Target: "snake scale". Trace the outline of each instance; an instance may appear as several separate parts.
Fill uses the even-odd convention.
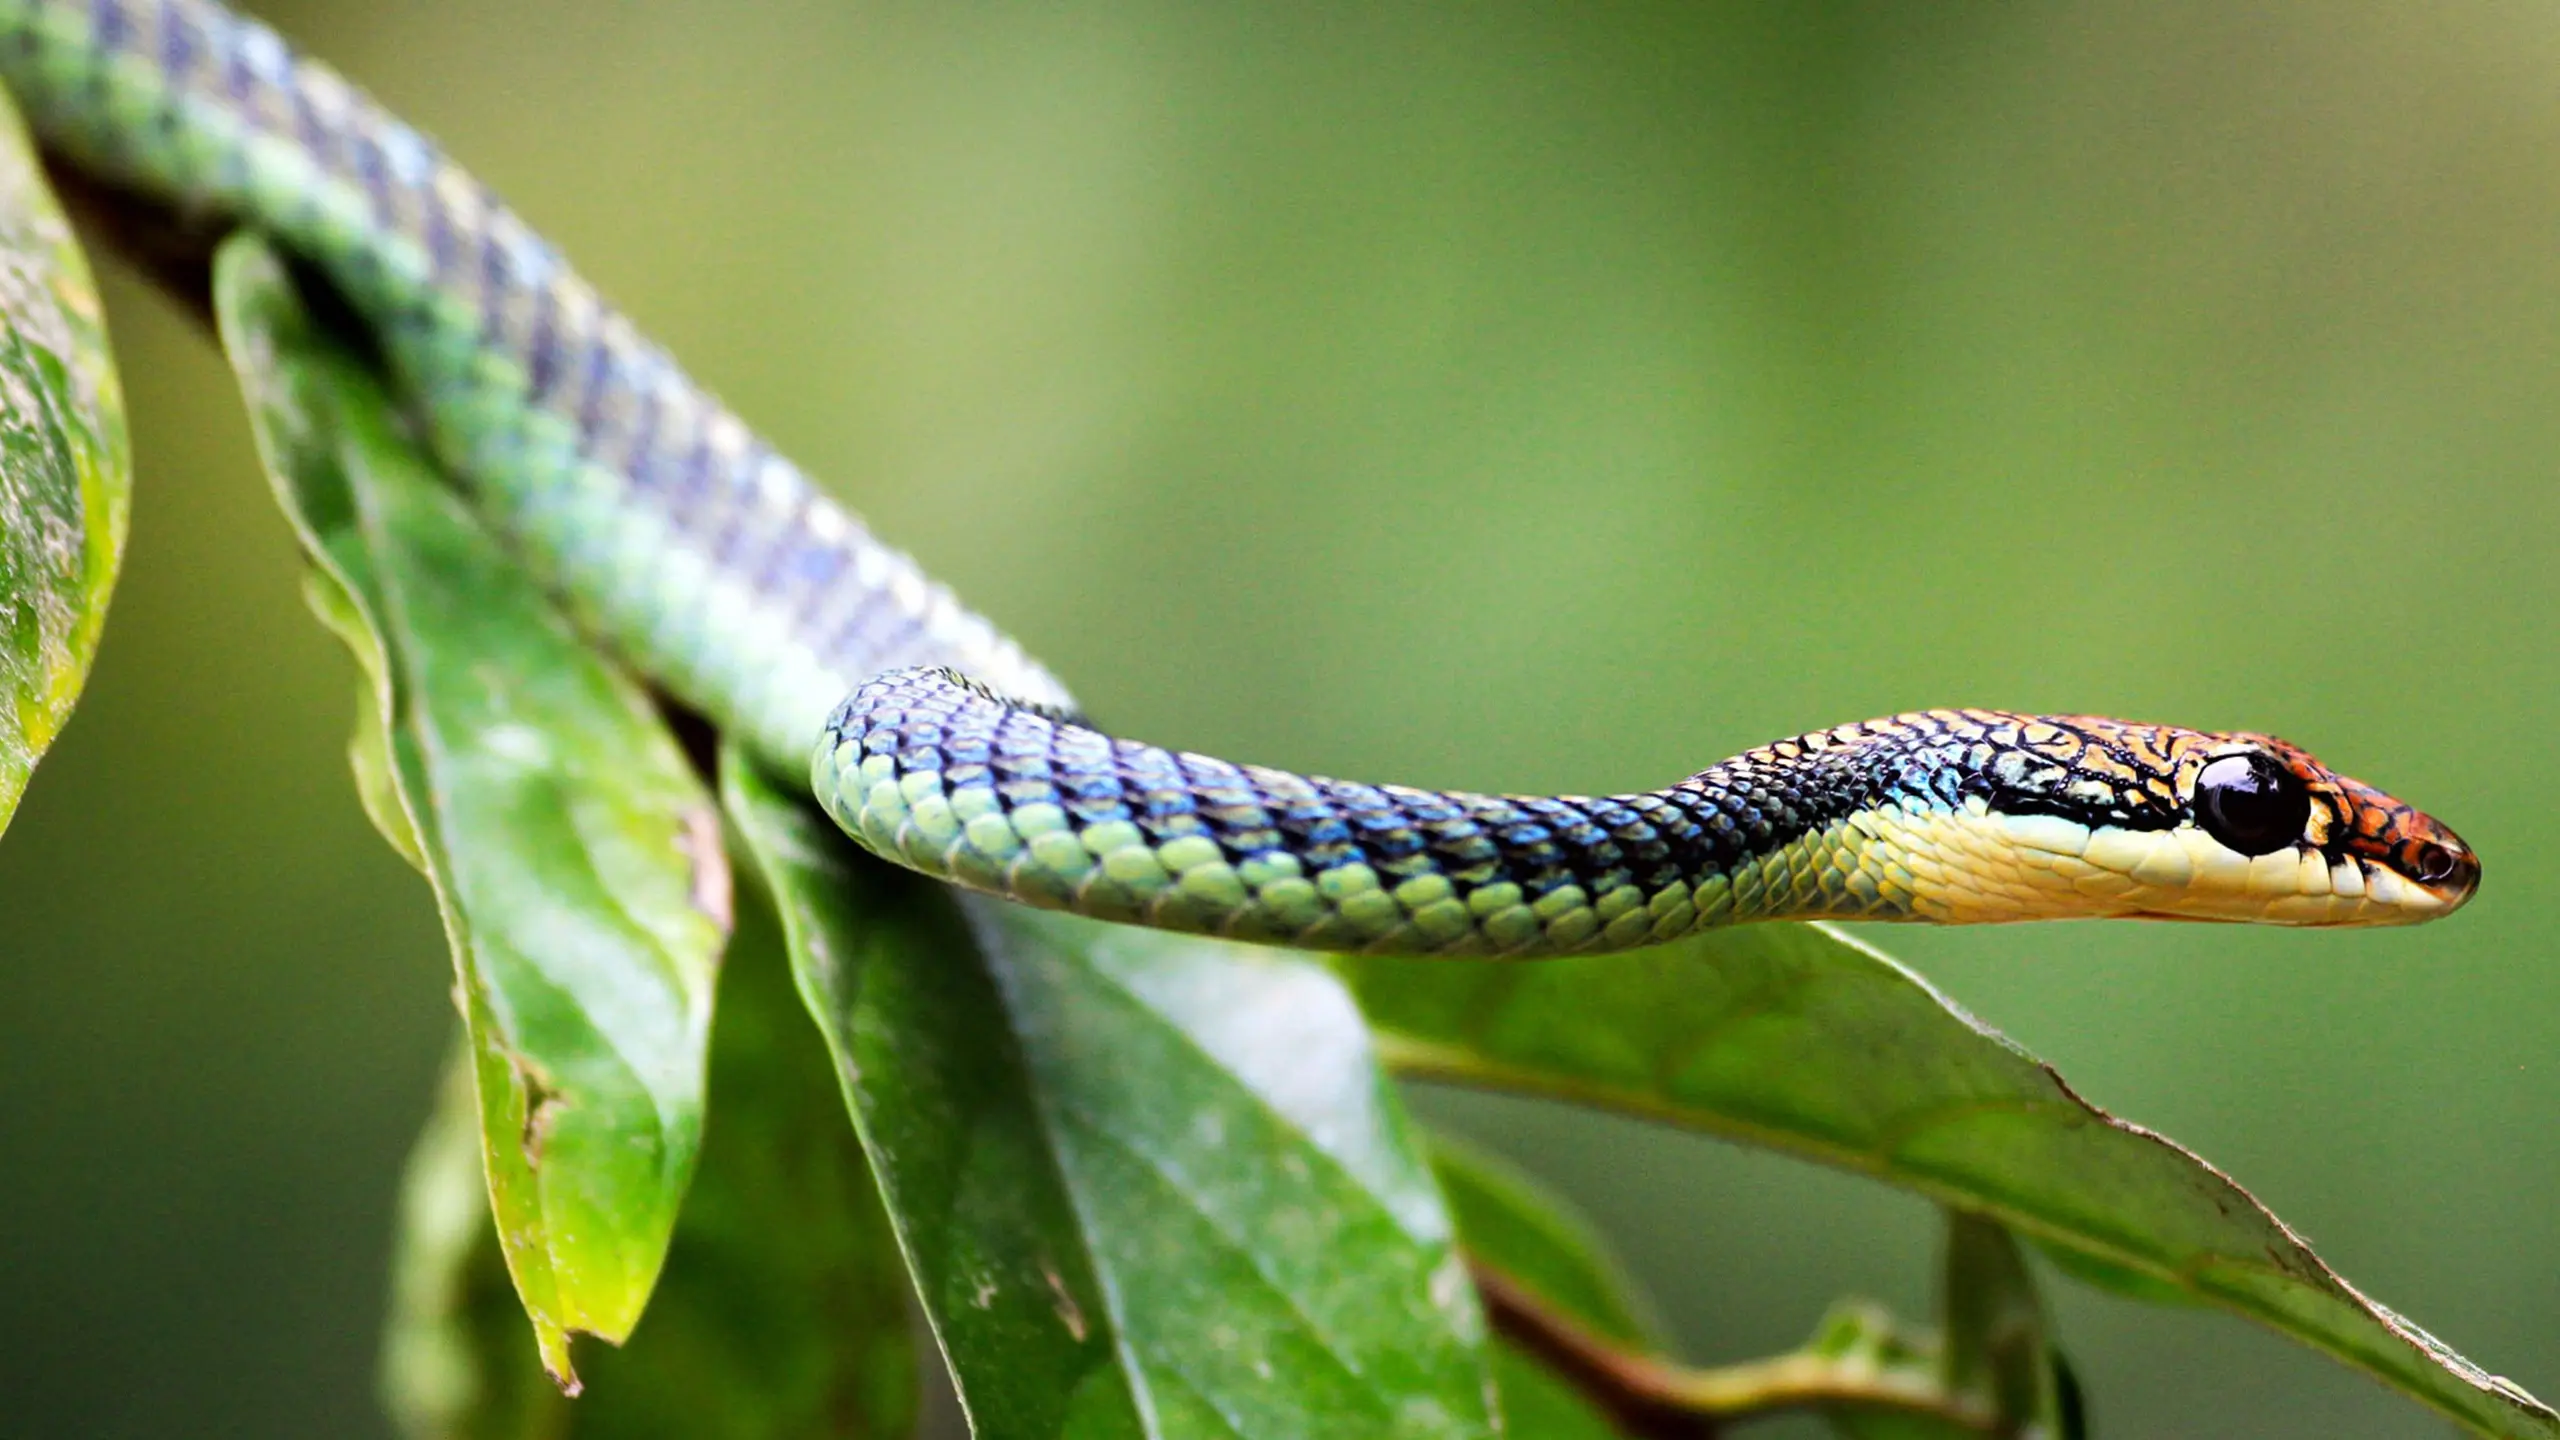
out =
[[[771,768],[810,772],[819,801],[850,835],[877,854],[958,884],[1096,916],[1297,946],[1393,953],[1547,955],[1632,947],[1735,921],[1814,917],[1955,922],[2121,915],[2332,925],[2422,921],[2457,909],[2477,888],[2478,861],[2446,826],[2275,738],[2079,717],[1936,709],[1823,730],[1758,748],[1653,793],[1607,797],[1510,797],[1349,783],[1164,750],[1090,729],[1058,679],[824,495],[613,308],[522,220],[424,138],[262,25],[204,0],[0,0],[0,77],[47,149],[88,173],[186,216],[256,227],[322,273],[368,327],[444,467],[584,627],[666,690],[711,715]]]

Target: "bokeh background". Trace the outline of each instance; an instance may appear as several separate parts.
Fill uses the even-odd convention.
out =
[[[2550,918],[2560,910],[2560,24],[2546,7],[2097,3],[2066,7],[1172,3],[278,3],[267,15],[449,143],[771,437],[1074,680],[1092,709],[1146,738],[1353,776],[1525,790],[1639,788],[1779,733],[1924,704],[2065,708],[2281,731],[2446,816],[2486,855],[2485,896],[2455,922],[2412,932],[2309,935],[2130,925],[1877,935],[2108,1107],[2186,1141],[2252,1187],[2352,1279],[2490,1367],[2560,1397],[2560,994]],[[121,271],[109,291],[142,465],[128,571],[87,707],[38,775],[0,863],[0,1435],[367,1436],[396,1170],[427,1104],[451,1011],[429,896],[365,827],[343,770],[352,668],[298,604],[295,560],[212,348]],[[1899,1192],[1698,1138],[1482,1097],[1424,1094],[1419,1108],[1510,1151],[1578,1198],[1638,1262],[1695,1357],[1727,1360],[1792,1344],[1842,1292],[1925,1309],[1935,1220]],[[2436,1421],[2333,1364],[2219,1315],[2149,1310],[2056,1282],[2056,1305],[2104,1435],[2427,1436]]]

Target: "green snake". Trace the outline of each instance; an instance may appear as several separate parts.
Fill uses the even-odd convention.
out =
[[[203,0],[0,0],[0,77],[49,151],[96,178],[187,216],[257,228],[322,274],[367,326],[442,465],[583,627],[666,691],[706,713],[776,771],[809,771],[820,803],[857,842],[885,858],[980,891],[1101,917],[1288,945],[1385,953],[1548,955],[1641,946],[1729,922],[1808,917],[1956,922],[2119,915],[2337,926],[2419,921],[2450,913],[2475,892],[2480,868],[2468,846],[2430,817],[2266,735],[1976,710],[1925,711],[1823,730],[1747,752],[1656,792],[1608,797],[1510,797],[1349,783],[1164,750],[1090,729],[1056,677],[821,493],[582,280],[530,227],[424,138],[261,25]]]

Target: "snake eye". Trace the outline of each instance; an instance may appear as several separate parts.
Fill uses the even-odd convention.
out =
[[[2217,841],[2241,855],[2265,855],[2301,840],[2311,810],[2308,793],[2296,777],[2269,757],[2255,752],[2222,756],[2206,765],[2196,780],[2196,810],[2204,829]]]

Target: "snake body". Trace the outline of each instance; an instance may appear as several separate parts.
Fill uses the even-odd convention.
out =
[[[2268,736],[1988,711],[1927,711],[1812,733],[1740,755],[1660,791],[1615,797],[1506,797],[1354,784],[1163,750],[1089,729],[1058,679],[830,500],[599,296],[525,223],[426,139],[258,23],[204,0],[0,0],[0,78],[49,150],[182,214],[257,227],[323,274],[369,327],[441,463],[582,625],[643,673],[738,736],[764,765],[811,772],[818,799],[855,839],[885,857],[966,886],[1104,917],[1317,948],[1460,954],[1552,955],[1649,943],[1725,922],[1818,916],[1963,921],[2129,915],[2328,924],[2399,923],[2449,913],[2477,887],[2478,861],[2444,825]]]

